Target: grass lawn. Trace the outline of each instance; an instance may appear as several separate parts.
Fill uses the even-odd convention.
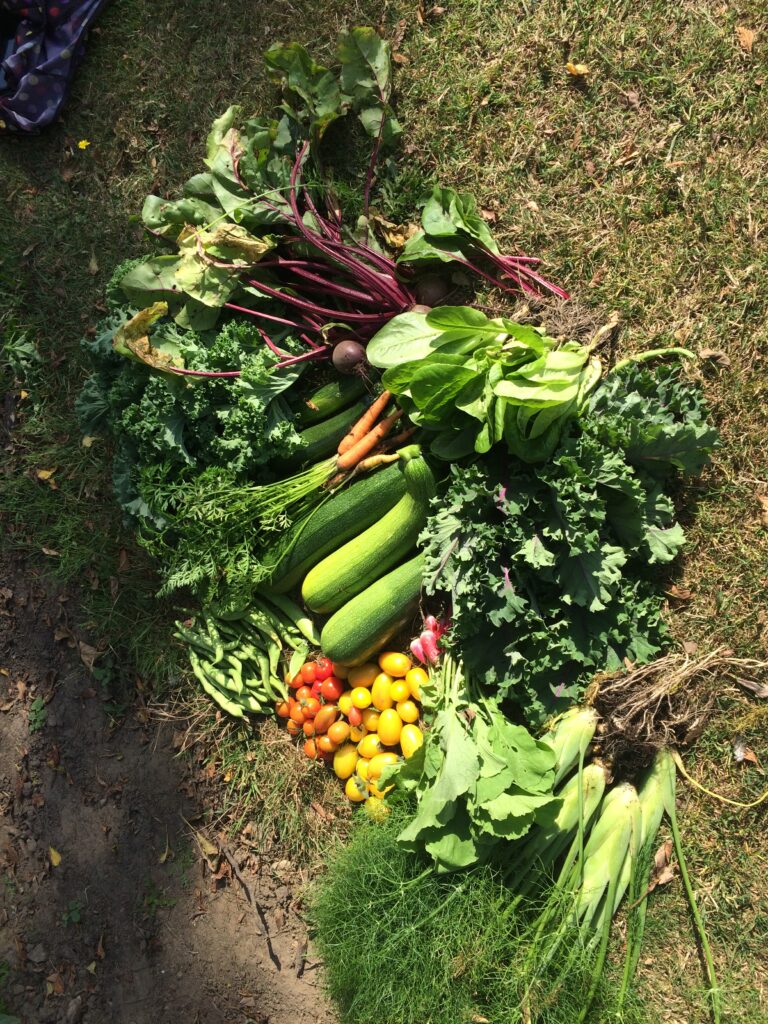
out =
[[[626,351],[673,343],[714,353],[692,372],[700,378],[723,439],[713,467],[683,498],[690,511],[688,552],[670,579],[687,598],[670,600],[675,635],[702,650],[725,644],[744,656],[768,657],[768,530],[757,495],[768,495],[768,237],[765,224],[768,207],[768,14],[762,2],[541,0],[500,3],[454,0],[419,17],[411,3],[266,3],[124,0],[103,14],[64,118],[41,138],[0,140],[0,328],[4,341],[1,390],[30,393],[17,401],[17,423],[0,476],[0,517],[5,543],[37,553],[41,566],[83,583],[89,638],[134,657],[144,678],[172,675],[164,611],[153,601],[151,572],[121,529],[111,497],[103,441],[82,446],[71,407],[84,375],[78,341],[100,318],[103,288],[115,263],[146,249],[137,215],[146,193],[172,194],[198,168],[209,123],[231,102],[263,110],[274,96],[263,72],[260,53],[277,38],[296,38],[322,57],[342,23],[372,23],[401,38],[396,107],[405,131],[399,185],[387,190],[382,211],[392,219],[409,219],[421,183],[432,178],[473,191],[502,242],[544,258],[544,273],[570,290],[586,314],[603,323],[615,309],[623,324],[619,345]],[[765,957],[768,934],[768,850],[765,807],[740,812],[702,797],[681,782],[679,815],[723,990],[724,1020],[738,1024],[768,1022]],[[709,1020],[700,963],[679,881],[652,899],[639,985],[650,1019],[695,1024]],[[739,732],[768,765],[768,709],[725,687],[715,717],[688,760],[692,774],[731,799],[753,800],[767,784],[756,768],[735,763],[730,743]],[[35,474],[53,468],[56,490]],[[569,74],[567,63],[588,67],[588,75]]]

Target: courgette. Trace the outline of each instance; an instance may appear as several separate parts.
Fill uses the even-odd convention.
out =
[[[327,555],[370,526],[395,506],[406,490],[404,467],[399,463],[372,472],[323,502],[306,519],[296,523],[293,529],[294,536],[286,551],[284,538],[280,542],[280,549],[285,551],[277,562],[270,583],[271,588],[279,593],[284,593],[297,586],[308,572]],[[270,565],[270,555],[264,558],[265,564]]]
[[[320,423],[301,431],[298,436],[302,440],[303,444],[293,457],[291,461],[295,463],[310,464],[321,461],[335,452],[340,441],[345,435],[353,424],[360,418],[367,408],[367,402],[356,402],[353,406]]]
[[[392,509],[379,517],[378,521],[318,563],[307,575],[302,586],[302,596],[307,607],[316,612],[330,613],[335,611],[401,561],[413,548],[427,521],[429,502],[435,491],[434,476],[422,456],[407,461],[404,471],[406,493]]]
[[[365,392],[365,384],[362,378],[357,376],[336,377],[336,379],[322,386],[305,399],[297,413],[297,422],[299,426],[307,427],[327,419],[363,396]]]
[[[420,553],[378,580],[338,610],[328,621],[322,631],[321,648],[325,656],[337,663],[347,665],[359,664],[369,658],[406,625],[416,609],[421,588],[425,562],[424,555]]]

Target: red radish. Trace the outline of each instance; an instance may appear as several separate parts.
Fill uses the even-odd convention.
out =
[[[426,659],[421,641],[418,639],[414,639],[410,644],[410,648],[411,652],[417,660],[423,664],[425,664],[427,659]]]
[[[431,664],[436,664],[439,658],[439,654],[436,634],[430,630],[425,630],[421,635],[419,639],[427,661]]]

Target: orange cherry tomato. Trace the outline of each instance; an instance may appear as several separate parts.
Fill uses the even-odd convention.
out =
[[[300,671],[300,674],[303,682],[310,685],[316,681],[316,667],[314,663],[308,662],[303,665]]]
[[[289,719],[287,723],[287,733],[293,737],[295,737],[302,733],[302,726],[291,719]]]
[[[303,685],[303,682],[300,671],[290,681],[288,686],[292,689],[297,689]]]
[[[321,735],[316,741],[318,750],[324,753],[335,753],[339,745],[332,740],[328,735]]]
[[[290,713],[290,707],[288,701],[281,701],[276,703],[275,709],[277,717],[283,719],[288,718]]]
[[[300,701],[299,704],[303,711],[304,718],[314,718],[319,711],[321,707],[319,700],[316,698],[310,696],[310,697]]]
[[[294,703],[293,707],[290,710],[290,720],[300,726],[302,726],[304,722],[304,712],[299,703]]]
[[[314,721],[311,719],[307,719],[302,723],[302,728],[303,734],[307,737],[314,737],[316,729],[315,731]]]
[[[332,723],[327,730],[327,735],[335,744],[340,745],[346,742],[350,735],[350,727],[346,722],[338,721]]]
[[[314,718],[315,731],[319,734],[327,733],[329,729],[333,724],[338,716],[339,710],[337,706],[332,704],[328,704],[320,707]]]
[[[295,696],[298,701],[305,700],[313,696],[311,686],[303,685],[297,689]]]
[[[304,752],[307,757],[314,760],[318,758],[318,752],[316,744],[313,739],[307,739],[304,744],[303,747]]]

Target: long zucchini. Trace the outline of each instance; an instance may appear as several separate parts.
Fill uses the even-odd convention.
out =
[[[378,580],[338,610],[328,621],[322,631],[321,646],[323,653],[334,662],[351,666],[365,661],[406,625],[416,609],[421,587],[424,568],[424,556],[420,553]]]
[[[371,473],[328,499],[316,508],[307,519],[297,523],[294,528],[295,538],[277,563],[270,582],[271,589],[283,594],[297,586],[308,572],[327,555],[373,524],[395,506],[406,490],[404,470],[400,462]],[[281,539],[280,548],[285,551],[285,543]],[[263,560],[269,564],[269,555]]]
[[[307,427],[323,421],[337,413],[365,394],[365,384],[362,378],[358,376],[340,376],[332,381],[322,386],[306,398],[298,411],[297,421],[300,426]]]
[[[397,564],[412,550],[427,521],[429,502],[435,491],[434,477],[423,457],[419,456],[407,462],[404,472],[406,493],[393,508],[367,529],[322,560],[307,574],[302,587],[302,596],[305,603],[312,611],[323,613],[334,612]]]

